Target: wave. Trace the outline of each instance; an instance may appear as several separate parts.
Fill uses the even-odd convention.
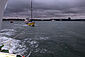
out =
[[[10,51],[8,52],[11,53],[20,54],[20,55],[24,53],[26,51],[26,47],[21,40],[14,39],[10,37],[6,37],[9,36],[14,35],[15,32],[17,32],[13,29],[4,29],[0,31],[0,45],[4,44],[4,47],[1,49],[5,49]]]

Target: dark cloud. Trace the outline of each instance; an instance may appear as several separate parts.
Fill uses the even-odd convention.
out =
[[[70,16],[83,15],[84,17],[85,13],[84,15],[85,11],[85,0],[33,0],[33,16],[36,17],[55,17],[53,16],[60,17]],[[5,16],[17,16],[15,15],[20,16],[30,16],[30,0],[9,0],[8,3],[8,5],[5,12]]]

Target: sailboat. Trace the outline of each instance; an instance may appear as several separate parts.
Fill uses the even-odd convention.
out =
[[[35,22],[33,22],[33,13],[32,15],[33,9],[32,4],[32,0],[31,1],[31,19],[27,18],[25,19],[25,23],[29,26],[35,27],[33,26],[35,26]]]

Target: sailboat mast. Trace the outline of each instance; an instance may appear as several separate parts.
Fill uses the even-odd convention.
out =
[[[33,9],[32,0],[31,1],[31,20],[33,18],[33,14],[32,13]]]

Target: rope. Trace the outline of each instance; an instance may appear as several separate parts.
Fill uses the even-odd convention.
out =
[[[33,51],[30,51],[27,57],[31,57],[30,56],[32,52]]]

